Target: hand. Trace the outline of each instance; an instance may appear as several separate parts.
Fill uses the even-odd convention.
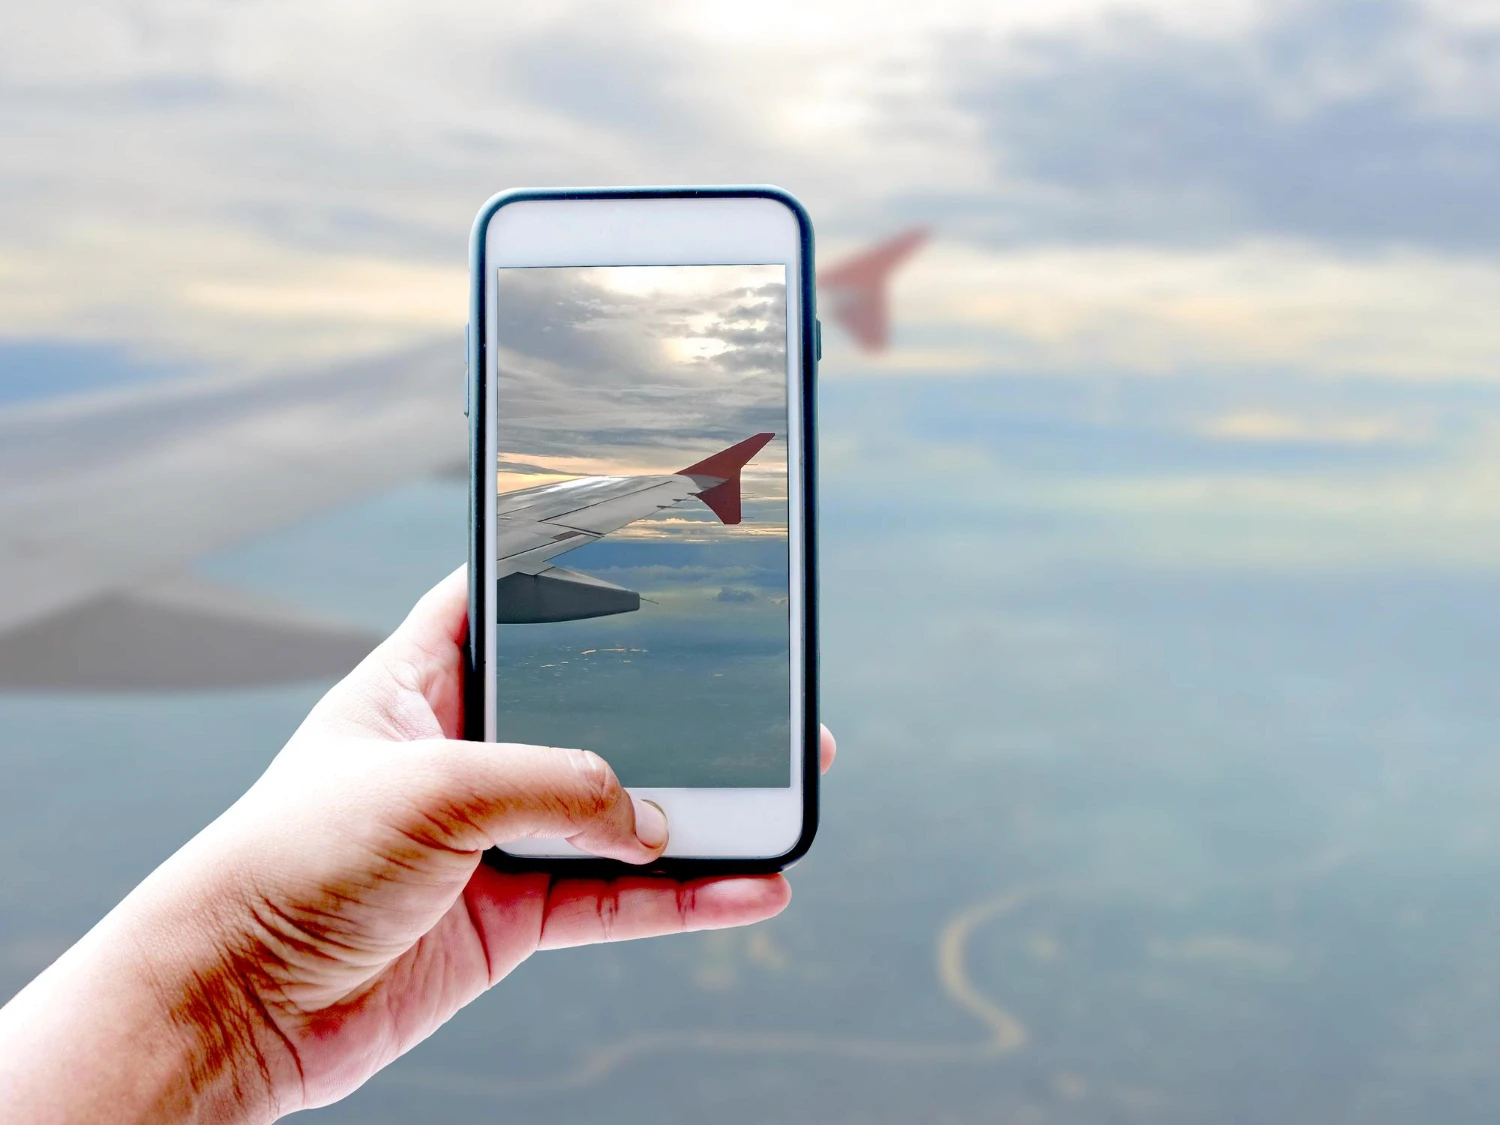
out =
[[[321,701],[259,781],[224,815],[168,861],[71,952],[0,1014],[0,1118],[9,1105],[78,1107],[16,1064],[13,1039],[34,1046],[53,1027],[67,1056],[112,1057],[159,1019],[169,1030],[187,1073],[174,1086],[171,1066],[112,1066],[135,1082],[142,1120],[271,1120],[285,1112],[338,1100],[421,1040],[538,949],[740,925],[771,917],[787,905],[790,890],[781,875],[673,880],[649,875],[602,881],[497,872],[480,863],[483,849],[532,835],[563,836],[587,852],[633,863],[653,861],[667,844],[668,826],[660,809],[627,795],[603,759],[583,751],[459,742],[467,582],[461,569],[424,597],[403,625]],[[114,1006],[129,1009],[105,1050],[82,1050],[77,1026],[48,999],[85,992],[123,997]],[[95,1090],[113,1120],[130,1120],[119,1090]],[[51,1055],[49,1069],[77,1088],[78,1075]],[[824,770],[834,757],[834,741],[825,729],[821,749]],[[85,1111],[55,1120],[90,1120]]]

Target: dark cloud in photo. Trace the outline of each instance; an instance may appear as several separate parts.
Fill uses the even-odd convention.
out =
[[[555,474],[556,470],[526,462],[501,459],[496,462],[499,471],[530,475],[540,475]]]
[[[786,404],[786,304],[783,266],[630,267],[627,273],[612,273],[607,266],[499,270],[497,336],[499,342],[500,447],[509,458],[564,457],[657,461],[669,471],[760,431],[778,434],[767,459],[785,458]]]

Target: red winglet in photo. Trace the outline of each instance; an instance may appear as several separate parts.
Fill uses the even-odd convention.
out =
[[[741,523],[740,473],[744,466],[774,438],[774,433],[761,433],[748,438],[680,471],[677,475],[703,479],[719,479],[719,483],[698,494],[699,498],[714,512],[724,525],[735,525]]]

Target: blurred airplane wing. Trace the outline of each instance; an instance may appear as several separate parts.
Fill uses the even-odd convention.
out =
[[[135,686],[151,676],[91,650],[128,624],[156,646],[139,652],[141,666],[179,644],[202,659],[212,646],[222,671],[214,682],[269,682],[343,671],[371,640],[346,629],[220,589],[210,598],[201,586],[185,602],[177,576],[193,558],[406,480],[455,468],[467,459],[467,432],[461,409],[462,368],[450,343],[317,371],[178,381],[24,405],[0,413],[0,685],[41,686],[45,668],[56,686]],[[205,670],[185,667],[151,686],[202,686]],[[293,639],[322,655],[311,673],[286,657]]]
[[[0,635],[0,686],[11,688],[89,690],[194,690],[274,684],[343,675],[381,639],[339,622],[183,574],[171,580],[105,594]]]
[[[889,343],[889,314],[888,281],[891,273],[929,238],[927,229],[917,228],[905,232],[873,248],[841,261],[818,272],[818,285],[830,302],[832,317],[867,351],[883,351]]]
[[[184,569],[194,558],[411,478],[464,471],[468,439],[459,404],[461,369],[447,343],[318,371],[176,381],[0,410],[0,686],[198,686],[283,680],[342,671],[374,639],[220,588],[210,597],[200,584],[184,602]],[[595,478],[542,487],[525,503],[545,506],[510,514],[516,536],[552,535],[515,551],[515,573],[542,574],[545,560],[696,494],[727,523],[739,522],[739,469],[765,442],[734,459],[761,435],[675,475],[643,478]],[[819,280],[837,319],[867,350],[886,347],[889,331],[886,283],[890,272],[926,239],[926,231],[914,230],[822,272]],[[609,584],[550,568],[556,580],[602,588]],[[119,654],[130,636],[143,638],[127,668]]]

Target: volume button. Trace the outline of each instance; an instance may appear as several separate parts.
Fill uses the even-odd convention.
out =
[[[469,417],[471,408],[472,380],[472,336],[466,324],[465,335],[464,395],[464,416]]]

